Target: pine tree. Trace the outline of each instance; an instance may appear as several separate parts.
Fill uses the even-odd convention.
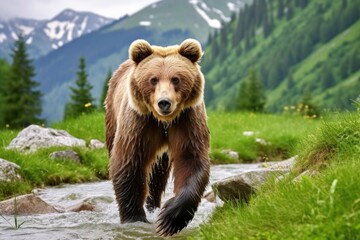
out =
[[[15,43],[11,53],[12,63],[10,67],[8,76],[5,79],[3,89],[4,95],[2,113],[4,123],[13,128],[18,128],[25,127],[31,124],[38,124],[42,122],[40,118],[41,110],[41,94],[39,90],[35,90],[40,84],[33,80],[35,73],[32,61],[29,57],[26,50],[26,44],[24,38],[20,35]]]
[[[100,109],[103,109],[104,104],[108,89],[108,85],[109,81],[110,80],[112,76],[112,72],[110,68],[109,69],[107,75],[104,81],[102,92],[102,94],[100,100]]]
[[[329,63],[324,63],[321,70],[322,71],[320,76],[321,78],[320,80],[322,84],[323,89],[326,89],[331,87],[335,85],[336,84],[336,80],[333,74],[332,69]]]
[[[94,87],[88,82],[87,77],[85,59],[84,57],[80,57],[79,69],[77,72],[76,87],[70,87],[71,91],[71,101],[66,104],[64,117],[65,119],[77,117],[78,116],[92,111],[97,107],[93,104],[94,100],[91,94],[91,89]]]
[[[300,112],[301,115],[310,117],[315,118],[319,117],[320,113],[318,106],[316,106],[313,102],[313,97],[309,88],[306,88],[303,93],[303,94],[299,108]]]
[[[292,5],[290,1],[287,6],[287,10],[286,15],[287,20],[289,20],[293,17],[294,13],[293,5]]]
[[[6,60],[2,59],[0,59],[0,127],[1,129],[4,125],[3,117],[4,115],[2,111],[3,111],[4,101],[5,91],[4,87],[6,79],[6,78],[8,75],[10,66],[9,65]]]
[[[236,107],[237,110],[248,110],[248,106],[250,106],[250,102],[248,96],[249,90],[248,83],[248,82],[245,78],[240,85],[240,86],[237,98]]]
[[[258,112],[262,112],[264,109],[266,98],[264,89],[260,79],[255,69],[251,69],[248,76],[242,83],[240,87],[237,102],[237,109],[240,110],[244,110]]]
[[[293,76],[293,72],[291,71],[288,76],[287,83],[287,89],[291,89],[295,86],[295,82]]]
[[[278,3],[277,16],[278,19],[282,19],[284,16],[284,4],[283,0],[278,0]]]

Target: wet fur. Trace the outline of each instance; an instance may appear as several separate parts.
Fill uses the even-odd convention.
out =
[[[123,63],[115,73],[109,83],[109,89],[105,103],[106,111],[106,142],[110,158],[109,170],[119,208],[121,222],[147,221],[143,206],[146,200],[146,207],[150,210],[160,207],[162,195],[165,189],[170,169],[173,168],[175,196],[167,201],[163,206],[157,220],[157,232],[161,235],[166,236],[175,234],[185,227],[193,217],[209,180],[209,160],[208,156],[209,142],[209,133],[207,125],[205,107],[203,101],[203,94],[204,80],[197,63],[201,56],[201,49],[194,40],[186,40],[181,45],[164,48],[151,46],[141,39],[130,47],[130,59]],[[168,61],[169,67],[173,61],[175,67],[181,67],[188,80],[176,92],[179,96],[181,107],[171,116],[163,117],[157,115],[151,107],[150,90],[138,89],[145,85],[141,82],[146,80],[147,73],[137,71],[140,66],[148,61],[162,61]],[[158,74],[162,74],[169,68],[160,68]],[[163,122],[169,127],[165,131]]]

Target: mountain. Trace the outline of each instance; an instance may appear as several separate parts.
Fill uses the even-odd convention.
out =
[[[64,10],[53,18],[49,20],[33,20],[18,18],[4,21],[0,21],[0,56],[7,58],[9,58],[9,54],[13,45],[14,41],[18,39],[18,35],[21,34],[25,37],[26,42],[28,45],[28,52],[31,57],[35,59],[50,52],[83,35],[98,29],[107,24],[111,23],[114,19],[107,18],[88,12],[79,12],[69,9]]]
[[[69,99],[69,87],[73,85],[80,57],[83,56],[86,60],[89,81],[94,87],[92,93],[94,97],[99,98],[101,94],[103,84],[109,69],[114,71],[122,61],[128,57],[128,48],[132,41],[141,38],[146,40],[155,45],[169,45],[178,44],[187,38],[196,38],[204,44],[209,34],[219,29],[228,22],[234,14],[252,0],[163,0],[150,5],[141,10],[133,15],[120,19],[93,32],[76,39],[56,50],[36,60],[35,64],[37,73],[37,79],[41,84],[41,90],[44,94],[43,101],[43,109],[44,117],[49,121],[62,120],[65,104]]]
[[[209,39],[202,64],[206,80],[205,100],[208,108],[220,110],[224,109],[231,110],[235,109],[241,83],[247,78],[249,70],[255,68],[266,90],[267,96],[266,111],[279,112],[289,108],[304,107],[303,101],[307,101],[321,109],[351,109],[353,100],[360,97],[360,0],[343,0],[339,1],[325,0],[314,1],[302,0],[276,0],[272,1],[260,0],[255,0],[253,4],[243,9],[232,21],[219,31],[216,35]]]

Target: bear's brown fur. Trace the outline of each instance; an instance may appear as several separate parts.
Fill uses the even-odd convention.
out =
[[[122,63],[109,82],[109,88],[105,102],[106,112],[106,141],[110,158],[109,170],[118,203],[121,222],[147,221],[143,206],[146,200],[146,206],[150,211],[160,206],[161,196],[165,188],[170,169],[173,168],[175,196],[164,203],[157,221],[157,232],[162,236],[172,235],[184,228],[193,217],[209,180],[209,170],[210,166],[208,154],[209,146],[209,133],[205,108],[203,100],[204,78],[197,63],[202,55],[201,47],[197,40],[187,39],[179,45],[166,47],[152,46],[144,40],[138,40],[132,43],[129,49],[129,60]]]

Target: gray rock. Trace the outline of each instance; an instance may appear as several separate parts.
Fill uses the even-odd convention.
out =
[[[231,158],[235,159],[239,159],[239,154],[236,152],[232,150],[228,149],[224,150],[222,150],[221,153],[225,154]]]
[[[256,137],[255,142],[261,145],[267,146],[265,145],[270,145],[270,143],[269,143],[265,140],[261,138],[257,138]]]
[[[270,163],[263,163],[263,169],[254,170],[241,173],[235,176],[229,177],[218,181],[213,184],[212,187],[214,191],[219,197],[219,198],[224,201],[241,200],[247,202],[252,194],[271,176],[275,175],[279,179],[283,176],[289,173],[296,162],[297,156],[296,156],[280,162]]]
[[[280,175],[284,174],[288,172],[288,170],[280,169],[277,170],[273,169],[262,169],[258,170],[254,170],[242,173],[236,176],[230,177],[223,180],[218,181],[213,184],[212,187],[221,200],[225,201],[229,201],[240,200],[246,202],[250,199],[251,194],[253,194],[270,176],[274,175]]]
[[[295,164],[297,157],[298,156],[293,156],[295,157],[292,157],[286,160],[278,162],[272,163],[270,164],[269,169],[276,169],[274,170],[278,169],[291,170]]]
[[[96,139],[91,139],[90,142],[89,147],[92,149],[100,149],[104,148],[105,144],[100,141]]]
[[[206,192],[203,197],[204,198],[208,201],[214,203],[216,202],[216,196],[214,192],[212,191],[208,191],[210,192]]]
[[[39,197],[32,194],[26,194],[28,195],[24,195],[16,197],[16,210],[15,207],[15,198],[13,198],[0,202],[0,214],[5,215],[15,215],[15,213],[18,215],[26,215],[41,214],[54,213],[59,212],[56,208],[50,205],[44,201]]]
[[[17,164],[16,164],[0,158],[0,182],[9,182],[14,181],[21,180],[21,177],[18,172],[20,168]]]
[[[77,163],[81,163],[81,160],[80,155],[76,152],[72,150],[66,150],[64,151],[57,151],[50,154],[49,157],[52,159],[68,159],[73,161]]]
[[[85,141],[74,137],[67,132],[63,130],[57,130],[50,128],[44,128],[37,125],[30,125],[19,133],[15,139],[13,139],[7,148],[10,149],[15,149],[27,152],[32,152],[37,150],[40,148],[45,148],[55,146],[78,146],[85,147]]]
[[[88,198],[74,205],[65,208],[61,206],[53,206],[43,200],[35,194],[28,194],[19,196],[6,200],[0,202],[0,215],[31,215],[40,214],[59,213],[70,212],[91,211],[96,211],[96,199]],[[14,204],[16,200],[16,205]]]
[[[67,212],[73,212],[90,211],[95,211],[95,205],[89,202],[83,201],[85,202],[82,202],[78,204],[72,206],[66,209]]]

